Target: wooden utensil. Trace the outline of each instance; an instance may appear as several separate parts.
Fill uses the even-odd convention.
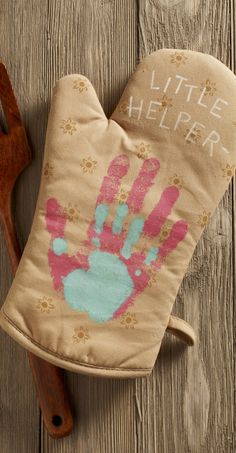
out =
[[[16,272],[19,262],[21,254],[17,239],[16,233],[12,218],[11,208],[12,192],[17,178],[24,169],[31,161],[31,152],[28,143],[24,127],[22,123],[19,110],[5,66],[0,61],[0,98],[7,123],[8,132],[4,133],[0,126],[0,219],[2,223],[8,251],[13,272]],[[37,357],[31,353],[28,353],[29,360],[38,398],[44,421],[45,427],[50,435],[57,438],[69,435],[72,430],[73,422],[66,390],[63,378],[62,370]]]

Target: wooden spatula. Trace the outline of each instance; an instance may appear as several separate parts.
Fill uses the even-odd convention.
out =
[[[0,219],[2,224],[13,272],[16,272],[19,262],[21,254],[12,218],[11,208],[12,192],[17,178],[24,169],[31,161],[31,155],[25,131],[21,119],[19,110],[5,66],[0,61],[0,98],[7,124],[8,131],[5,134],[0,127]],[[73,422],[66,390],[63,378],[62,370],[37,357],[31,353],[28,353],[29,360],[40,405],[46,429],[50,435],[57,438],[67,436],[72,430]]]

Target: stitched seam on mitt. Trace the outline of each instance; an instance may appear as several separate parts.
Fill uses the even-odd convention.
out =
[[[55,352],[41,345],[36,341],[34,340],[20,329],[9,317],[2,308],[2,312],[7,322],[10,324],[21,334],[28,340],[33,344],[37,346],[40,349],[54,356],[62,359],[67,362],[77,364],[88,368],[101,369],[112,371],[112,370],[125,372],[128,371],[150,371],[153,369],[151,368],[133,368],[135,369],[127,368],[117,368],[113,367],[111,368],[98,365],[88,364],[73,359],[69,359],[65,357],[61,354]]]

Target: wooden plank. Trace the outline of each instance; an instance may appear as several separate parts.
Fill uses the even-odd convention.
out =
[[[43,92],[43,85],[38,91],[37,78],[37,72],[34,72],[40,53],[40,31],[38,19],[42,16],[43,12],[42,4],[33,5],[32,2],[25,2],[21,0],[17,0],[13,3],[0,0],[0,32],[1,42],[0,59],[4,61],[8,69],[26,125],[30,127],[30,136],[35,157],[34,162],[22,175],[18,184],[14,206],[14,212],[21,245],[23,246],[27,238],[34,209],[37,191],[37,175],[40,164],[40,144],[43,128],[32,109],[39,94]],[[40,416],[31,374],[26,353],[4,333],[0,331],[0,353],[1,357],[0,378],[0,451],[6,453],[22,452],[27,453],[38,452],[40,443]],[[2,235],[0,232],[0,257],[1,263],[0,270],[1,280],[0,291],[1,303],[5,298],[12,279],[9,262]],[[35,18],[34,28],[29,29],[29,22],[31,17]],[[30,180],[36,183],[28,185]]]
[[[41,20],[42,33],[48,33],[48,45],[44,47],[45,65],[39,72],[38,77],[43,80],[48,94],[56,79],[67,73],[81,73],[87,76],[94,85],[105,111],[109,115],[113,110],[136,63],[137,36],[136,29],[137,24],[136,7],[136,2],[132,0],[106,1],[94,0],[90,2],[85,0],[60,2],[53,0],[49,2],[47,21]],[[42,452],[52,453],[56,452],[111,453],[133,453],[136,449],[135,421],[137,414],[135,395],[135,382],[97,379],[68,373],[67,377],[73,403],[75,418],[75,426],[73,434],[69,438],[58,441],[50,439],[44,431],[42,438]]]
[[[180,290],[175,312],[184,317],[193,325],[198,335],[198,343],[194,348],[187,351],[173,339],[166,337],[154,372],[150,379],[137,382],[137,387],[143,421],[139,424],[137,436],[138,452],[153,453],[186,452],[190,453],[219,452],[233,452],[234,377],[233,370],[233,293],[235,267],[233,263],[233,241],[232,218],[234,211],[231,186],[198,245],[188,271]],[[230,40],[235,38],[231,29],[229,3],[222,0],[139,0],[139,28],[140,58],[154,50],[164,47],[187,48],[212,54],[230,66]]]
[[[230,6],[231,28],[230,40],[231,46],[231,68],[235,74],[236,68],[236,63],[235,46],[236,38],[235,40],[236,34],[236,6],[234,0],[230,0]],[[233,277],[233,299],[235,302],[236,292],[236,218],[235,214],[236,198],[236,190],[235,177],[233,183],[233,218],[234,222],[233,229],[233,244],[234,248],[233,253],[233,272],[234,270]],[[236,391],[234,397],[234,434],[232,444],[232,451],[236,451],[236,419],[235,415],[236,399]],[[236,334],[236,305],[234,302],[233,315],[233,332],[234,344],[235,346]],[[234,352],[234,388],[235,386],[235,374],[236,370],[235,361],[235,349]]]

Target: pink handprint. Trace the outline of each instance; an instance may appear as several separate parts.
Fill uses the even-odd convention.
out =
[[[48,252],[48,260],[55,289],[63,292],[64,297],[71,308],[88,313],[90,317],[98,322],[103,322],[121,315],[149,283],[150,277],[149,268],[160,269],[165,257],[175,249],[184,238],[188,229],[188,225],[183,219],[174,223],[168,237],[160,247],[151,246],[148,251],[133,252],[133,248],[143,234],[155,243],[155,239],[159,234],[179,196],[179,190],[174,186],[167,187],[163,192],[160,199],[146,220],[140,214],[146,193],[150,190],[160,167],[159,161],[155,158],[145,159],[138,175],[132,186],[126,203],[117,205],[115,217],[111,225],[106,223],[110,205],[114,203],[122,180],[129,168],[129,158],[125,155],[119,155],[111,163],[103,180],[99,195],[96,202],[95,215],[88,229],[88,238],[83,245],[88,252],[84,253],[79,252],[72,256],[67,253],[68,244],[64,236],[64,232],[67,218],[60,205],[56,199],[48,199],[46,207],[46,221],[47,229],[51,236],[51,246]],[[123,224],[128,214],[134,216],[127,230]]]

